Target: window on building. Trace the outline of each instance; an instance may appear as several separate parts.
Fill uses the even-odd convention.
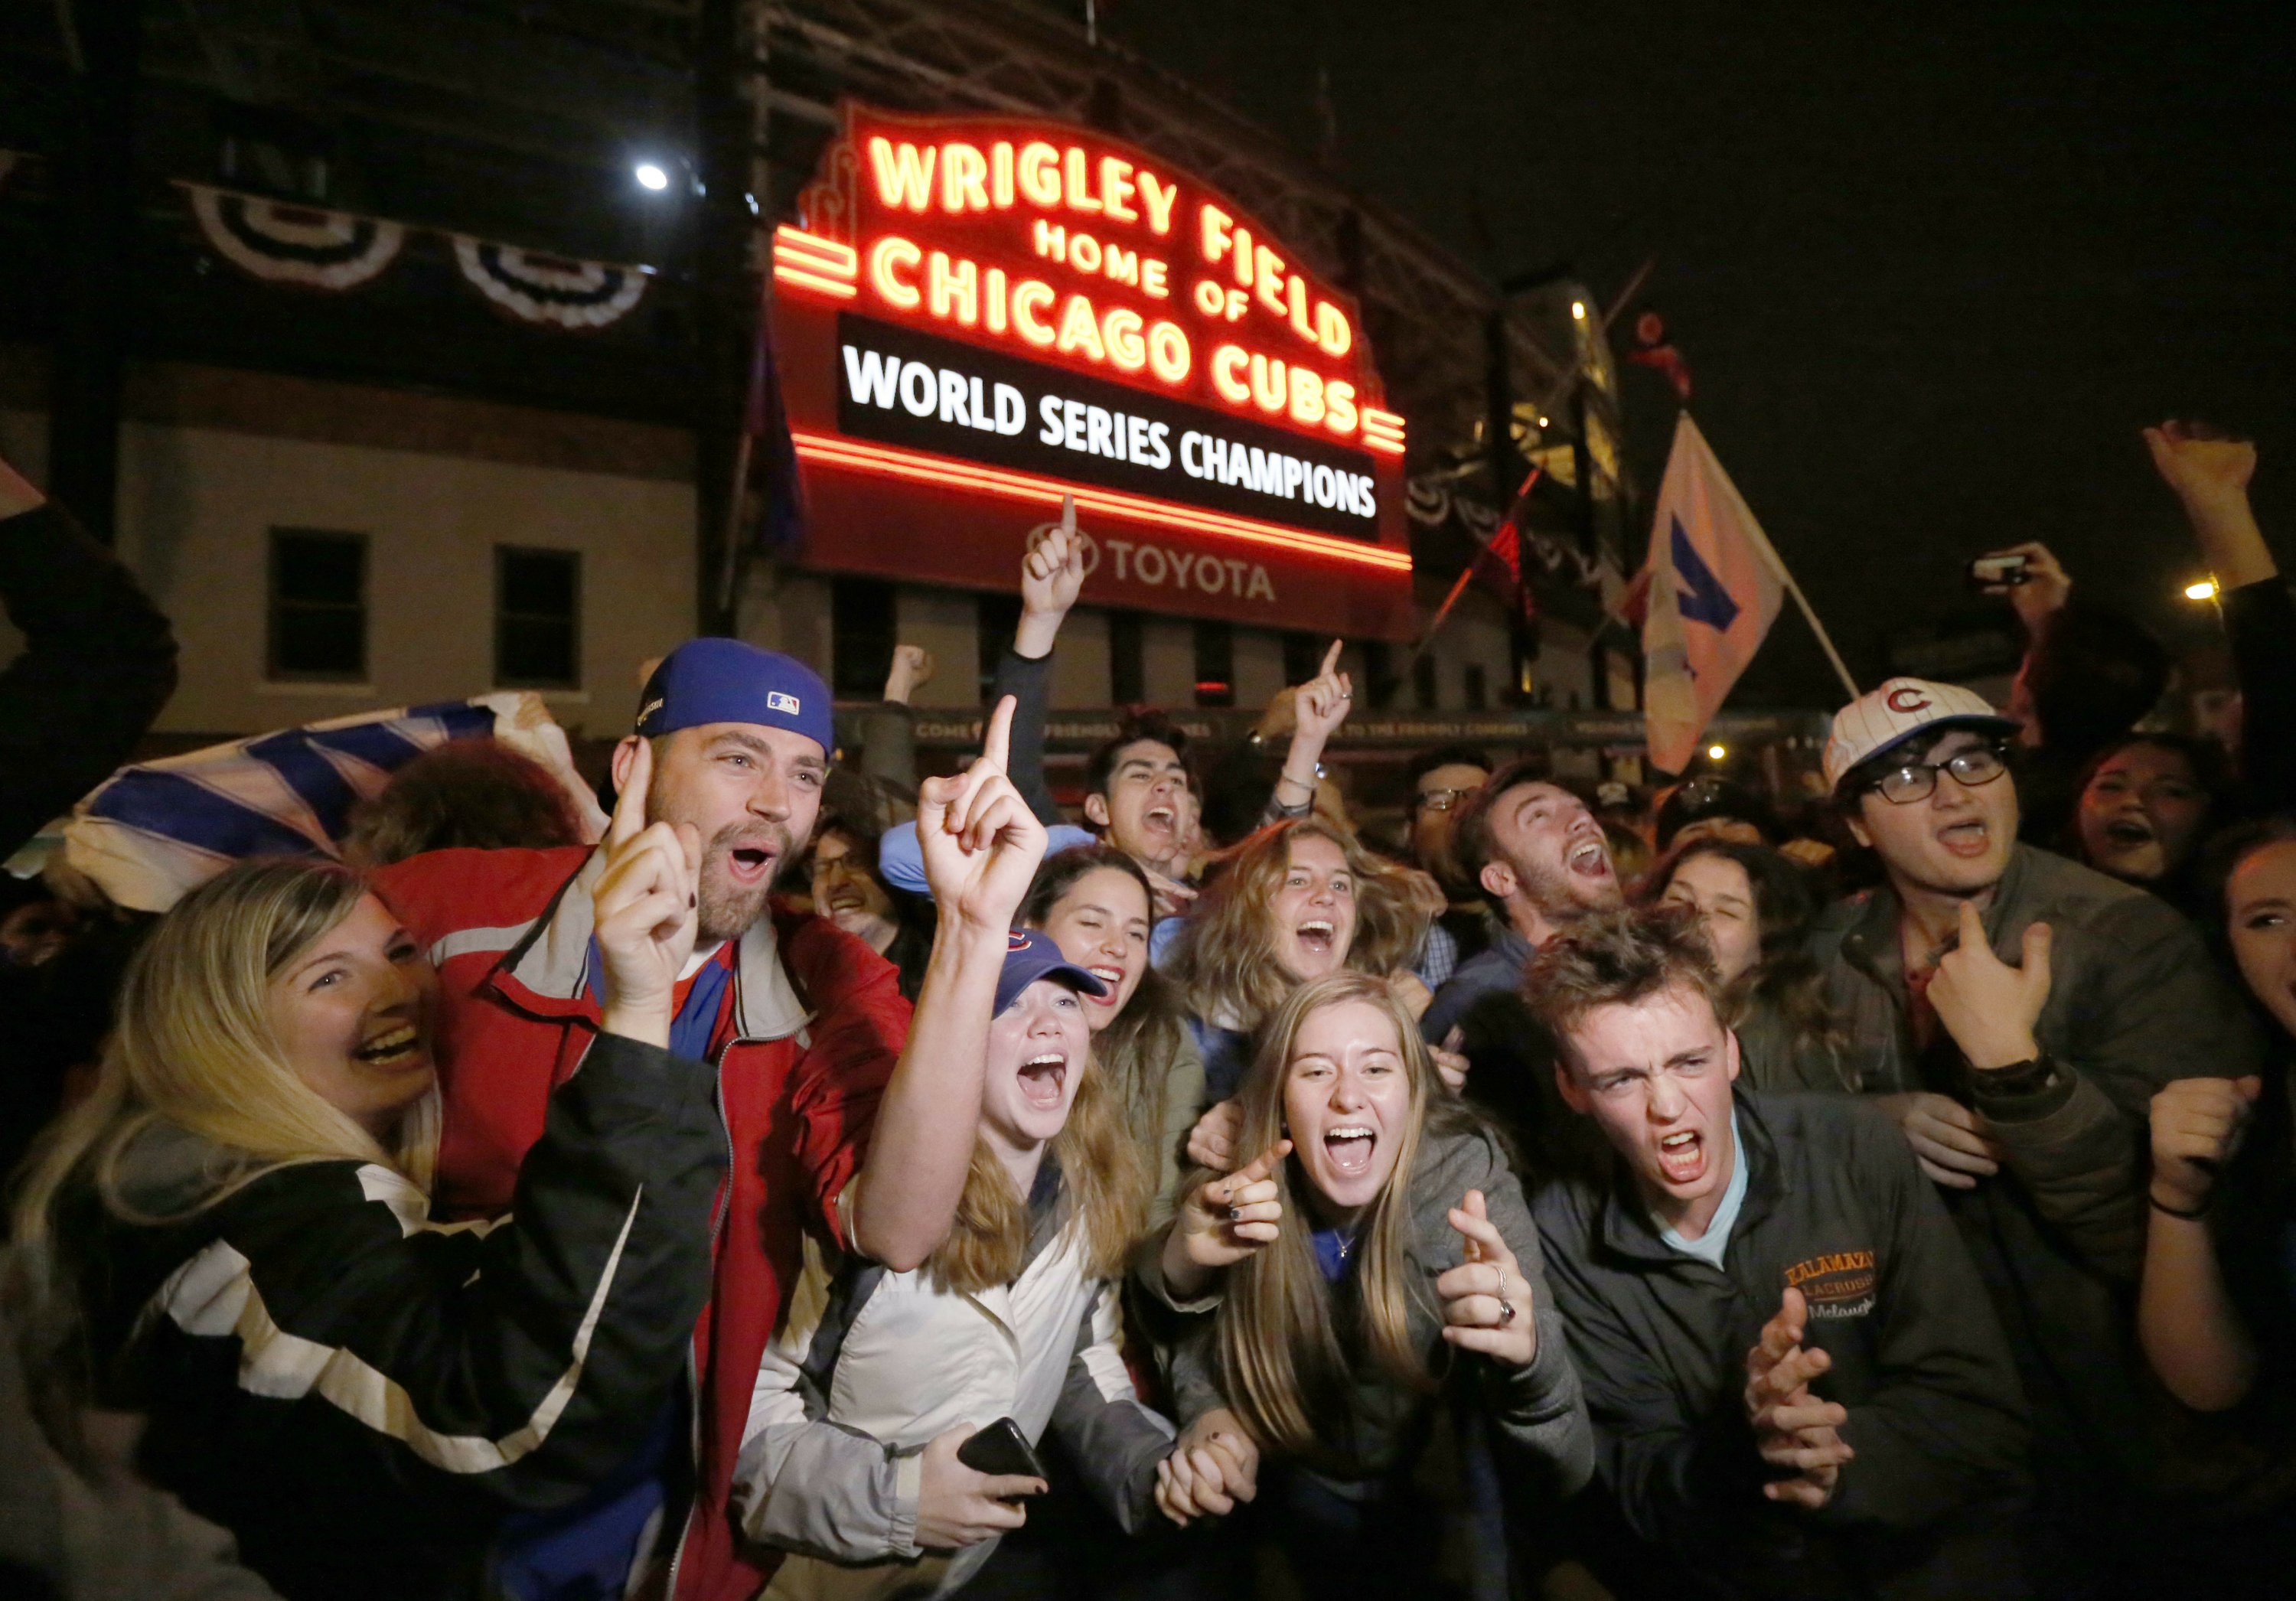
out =
[[[1417,709],[1427,711],[1436,709],[1439,700],[1438,665],[1432,654],[1421,654],[1414,664],[1413,677],[1414,702]]]
[[[1108,616],[1111,705],[1122,706],[1137,704],[1146,701],[1144,620],[1138,612],[1112,611]]]
[[[1467,663],[1463,669],[1463,698],[1466,710],[1480,710],[1486,709],[1488,702],[1488,691],[1485,667],[1480,663]]]
[[[1327,642],[1308,632],[1287,631],[1282,636],[1284,682],[1288,686],[1295,686],[1308,682],[1318,675],[1324,653],[1329,647]]]
[[[1200,707],[1232,707],[1234,703],[1234,639],[1232,625],[1223,621],[1198,620],[1193,626],[1194,651],[1194,703]]]
[[[977,654],[979,691],[982,704],[987,705],[987,696],[994,682],[996,666],[1006,648],[1012,644],[1021,617],[1021,603],[1018,595],[983,595],[977,602]]]
[[[367,676],[367,538],[362,534],[275,528],[271,530],[267,641],[267,676],[275,680],[364,682]]]
[[[580,688],[580,554],[497,546],[496,553],[495,683],[501,687]]]
[[[894,585],[886,581],[841,576],[832,580],[832,689],[834,696],[873,701],[882,695],[896,642],[897,620]]]

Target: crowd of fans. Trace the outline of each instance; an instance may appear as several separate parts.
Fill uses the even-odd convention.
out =
[[[1032,533],[978,757],[921,779],[903,703],[931,662],[905,645],[859,750],[840,750],[825,686],[804,663],[737,640],[693,639],[652,665],[605,783],[603,838],[545,768],[483,741],[435,748],[359,805],[333,855],[232,862],[159,917],[126,915],[63,867],[5,886],[0,970],[12,1047],[0,1092],[13,1231],[0,1285],[0,1588],[13,1595],[431,1598],[1456,1595],[2099,1597],[2284,1594],[2296,1520],[2296,607],[2247,506],[2252,448],[2173,423],[2145,435],[2216,575],[2243,710],[2230,729],[2177,725],[2165,653],[2032,546],[2006,595],[2030,637],[2007,708],[1955,685],[1893,677],[1837,713],[1813,799],[1710,773],[1650,793],[1566,779],[1545,752],[1437,748],[1411,759],[1402,833],[1365,825],[1322,761],[1355,699],[1338,645],[1237,749],[1205,752],[1157,710],[1133,710],[1063,807],[1046,772],[1050,661],[1085,571],[1070,530]],[[11,850],[124,759],[173,683],[168,631],[118,565],[0,466],[0,590],[29,645],[0,686],[0,819]]]

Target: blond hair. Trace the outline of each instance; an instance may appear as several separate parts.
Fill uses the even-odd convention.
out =
[[[1266,1446],[1311,1460],[1332,1458],[1319,1436],[1316,1421],[1349,1414],[1356,1373],[1332,1318],[1331,1289],[1315,1258],[1293,1157],[1274,1172],[1285,1219],[1276,1240],[1231,1268],[1217,1323],[1217,1346],[1224,1392],[1250,1432]],[[1284,1090],[1296,1038],[1309,1015],[1332,1006],[1360,1002],[1377,1009],[1395,1028],[1410,1092],[1391,1177],[1357,1224],[1362,1336],[1375,1370],[1406,1392],[1426,1392],[1435,1383],[1409,1334],[1410,1302],[1423,1293],[1406,1260],[1413,1176],[1431,1110],[1440,1104],[1431,1060],[1414,1022],[1381,979],[1341,971],[1297,988],[1269,1022],[1259,1051],[1239,1089],[1242,1151],[1265,1151],[1284,1135]]]
[[[46,1239],[58,1195],[75,1180],[89,1183],[110,1212],[135,1222],[168,1220],[144,1213],[122,1194],[120,1160],[141,1135],[160,1123],[182,1129],[217,1148],[209,1183],[182,1215],[194,1214],[279,1166],[310,1161],[345,1160],[385,1164],[428,1189],[439,1123],[435,1090],[403,1119],[391,1150],[306,1083],[286,1059],[269,1018],[269,984],[298,955],[349,915],[368,891],[361,875],[334,862],[270,860],[237,864],[194,891],[160,920],[126,970],[116,1022],[90,1096],[52,1127],[28,1165],[15,1211],[16,1239],[36,1245]]]
[[[1140,1146],[1132,1137],[1115,1093],[1088,1052],[1074,1099],[1060,1132],[1049,1142],[1048,1155],[1057,1165],[1062,1186],[1062,1226],[1081,1229],[1086,1254],[1086,1272],[1091,1277],[1120,1278],[1131,1247],[1146,1225],[1154,1182]],[[1030,1227],[1028,1203],[986,1140],[977,1140],[949,1234],[925,1263],[925,1270],[940,1289],[950,1293],[974,1294],[1017,1280],[1027,1260]]]
[[[57,1224],[76,1192],[89,1191],[104,1212],[134,1224],[158,1225],[193,1217],[266,1174],[302,1162],[344,1160],[388,1165],[427,1190],[435,1156],[439,1106],[435,1087],[402,1119],[391,1150],[306,1084],[287,1060],[269,1019],[270,981],[356,908],[368,890],[361,875],[336,862],[275,860],[238,863],[186,896],[157,925],[127,967],[112,1031],[90,1095],[44,1133],[20,1172],[6,1291],[20,1310],[20,1348],[28,1365],[53,1378],[39,1403],[51,1439],[77,1461],[86,1457],[74,1405],[93,1390],[77,1274],[86,1265],[68,1260]],[[121,1170],[126,1154],[146,1132],[166,1125],[191,1133],[211,1147],[199,1189],[170,1211],[154,1211],[127,1196]]]
[[[1374,857],[1352,834],[1319,819],[1282,821],[1264,827],[1220,856],[1225,869],[1209,884],[1178,938],[1171,970],[1192,1012],[1202,1018],[1251,1033],[1283,1005],[1301,981],[1283,967],[1270,908],[1290,867],[1292,842],[1300,838],[1322,838],[1340,850],[1355,883],[1356,913],[1352,939],[1344,958],[1347,969],[1382,977],[1406,966],[1416,955],[1442,897],[1425,875]]]

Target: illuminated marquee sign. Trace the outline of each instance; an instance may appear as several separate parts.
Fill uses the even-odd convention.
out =
[[[914,119],[850,105],[791,226],[774,236],[775,324],[789,413],[807,482],[809,561],[826,568],[1010,590],[1022,533],[1073,493],[1090,546],[1087,601],[1372,636],[1406,637],[1412,627],[1409,551],[1402,512],[1403,420],[1389,411],[1354,300],[1318,278],[1238,206],[1157,157],[1092,131],[1022,119]]]

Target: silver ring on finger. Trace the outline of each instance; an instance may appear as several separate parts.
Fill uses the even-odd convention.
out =
[[[1502,1299],[1500,1302],[1500,1312],[1499,1322],[1502,1326],[1510,1326],[1514,1320],[1517,1315],[1517,1309],[1511,1300]]]

